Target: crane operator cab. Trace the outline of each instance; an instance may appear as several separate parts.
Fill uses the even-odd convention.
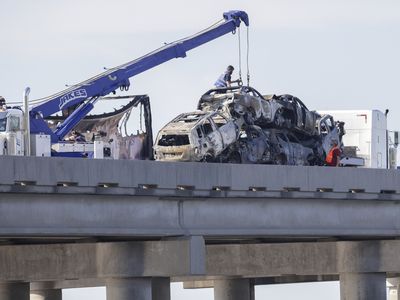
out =
[[[24,147],[23,124],[23,113],[20,109],[14,108],[9,108],[0,110],[0,155],[15,155],[19,156],[24,155]]]

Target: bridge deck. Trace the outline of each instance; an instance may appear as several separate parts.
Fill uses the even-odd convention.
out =
[[[206,239],[267,238],[275,237],[308,238],[369,238],[396,237],[400,235],[400,172],[393,170],[247,165],[208,164],[196,163],[166,163],[147,161],[122,161],[61,158],[50,158],[0,157],[0,235],[5,239],[45,237],[50,238],[90,237],[153,238],[188,235],[203,235]]]
[[[23,184],[45,186],[55,186],[59,185],[86,187],[111,186],[111,187],[138,188],[182,189],[191,190],[221,190],[244,191],[252,190],[285,191],[309,191],[314,192],[319,190],[338,192],[400,193],[400,172],[396,170],[344,168],[256,165],[194,163],[172,163],[149,161],[108,160],[99,160],[68,158],[16,157],[4,157],[0,158],[0,165],[3,169],[0,173],[0,184]]]

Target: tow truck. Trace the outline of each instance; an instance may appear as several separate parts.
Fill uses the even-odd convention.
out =
[[[65,138],[89,113],[100,99],[110,94],[115,94],[117,90],[126,91],[131,87],[130,78],[135,76],[163,63],[175,58],[185,58],[188,51],[220,37],[231,32],[235,33],[237,28],[243,23],[249,27],[249,19],[246,12],[236,10],[224,12],[222,20],[208,28],[194,35],[165,45],[139,58],[111,69],[53,95],[33,101],[28,104],[29,88],[25,89],[25,107],[24,111],[19,107],[9,107],[4,111],[0,113],[0,155],[30,155],[32,146],[32,154],[42,156],[92,156],[96,158],[96,153],[105,153],[110,151],[97,151],[92,143],[84,143],[79,147],[66,146]],[[53,130],[46,119],[61,111],[65,117]],[[113,148],[112,144],[104,142],[101,147]]]

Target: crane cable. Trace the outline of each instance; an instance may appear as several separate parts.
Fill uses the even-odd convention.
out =
[[[247,73],[247,86],[251,85],[250,84],[250,79],[249,62],[249,44],[250,46],[249,37],[249,28],[247,25],[247,50],[246,57]]]
[[[238,63],[239,67],[239,83],[240,85],[242,81],[241,66],[242,68],[241,63],[241,38],[240,31],[241,33],[241,29],[239,26],[238,31],[238,46],[239,54],[238,52],[239,56],[239,65]]]
[[[140,132],[143,133],[143,119],[142,121],[143,115],[143,103],[140,103]]]
[[[247,82],[247,86],[249,86],[250,82],[250,76],[249,57],[249,48],[250,44],[249,37],[249,27],[247,27],[246,38],[246,66],[247,72],[246,76]],[[241,29],[239,26],[238,31],[238,40],[239,68],[239,79],[241,83],[242,81],[242,63],[241,44],[241,36],[240,31],[241,33]]]

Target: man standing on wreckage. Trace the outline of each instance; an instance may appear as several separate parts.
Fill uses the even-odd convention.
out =
[[[234,67],[231,65],[230,64],[227,68],[226,72],[220,75],[220,76],[214,84],[216,88],[221,88],[230,87],[232,83],[236,83],[240,84],[241,80],[239,79],[238,79],[234,81],[231,80],[231,77],[234,70]]]

